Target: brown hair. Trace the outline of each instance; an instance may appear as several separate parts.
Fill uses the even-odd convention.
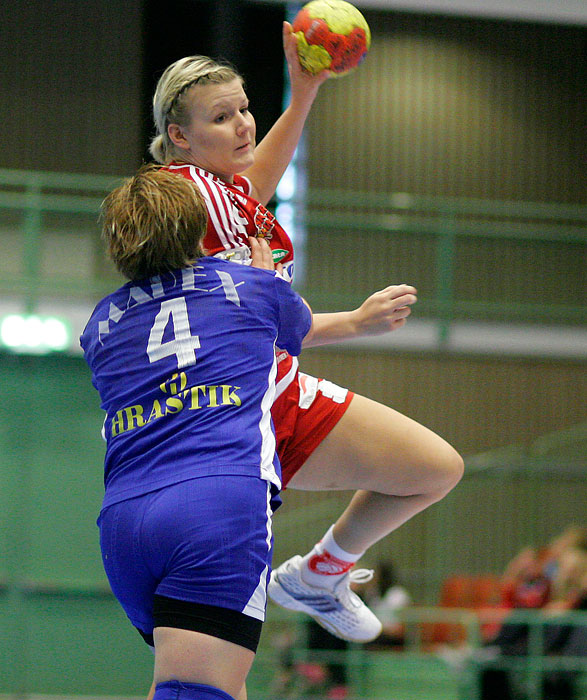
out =
[[[103,202],[101,210],[102,232],[107,245],[107,252],[119,271],[131,281],[154,276],[170,270],[189,266],[204,253],[202,242],[206,232],[207,220],[207,211],[202,195],[193,183],[182,176],[173,174],[154,165],[144,165],[136,174],[110,193]]]

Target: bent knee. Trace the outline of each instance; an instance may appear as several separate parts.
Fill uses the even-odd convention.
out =
[[[464,462],[459,453],[446,443],[433,451],[421,456],[418,460],[408,461],[404,464],[402,469],[398,471],[397,464],[390,464],[387,469],[379,473],[379,479],[376,484],[369,482],[358,487],[398,496],[431,496],[434,501],[439,500],[449,493],[460,481],[464,473]]]
[[[453,448],[448,445],[442,457],[436,464],[430,479],[434,482],[434,490],[443,491],[445,494],[449,492],[459,483],[463,476],[464,472],[464,462],[460,454]]]

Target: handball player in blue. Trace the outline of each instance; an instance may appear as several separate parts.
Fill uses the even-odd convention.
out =
[[[202,245],[207,223],[206,205],[194,183],[154,166],[147,166],[107,196],[102,208],[103,230],[110,257],[129,282],[97,304],[80,341],[105,413],[105,495],[98,522],[103,563],[113,591],[134,626],[155,650],[154,676],[155,699],[212,700],[246,697],[245,681],[256,651],[265,614],[267,585],[271,570],[272,537],[271,518],[280,497],[281,477],[270,410],[275,396],[276,347],[297,356],[312,324],[311,310],[274,268],[270,248],[264,240],[251,239],[252,265],[245,266],[205,255]]]

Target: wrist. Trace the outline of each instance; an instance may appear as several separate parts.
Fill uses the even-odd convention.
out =
[[[303,114],[305,118],[309,114],[318,92],[318,86],[309,90],[307,87],[302,90],[292,90],[292,92],[288,108],[289,109],[294,112]]]
[[[351,311],[345,312],[346,316],[345,322],[348,329],[348,334],[350,338],[358,337],[362,335],[362,329],[361,320],[360,309],[356,309]]]

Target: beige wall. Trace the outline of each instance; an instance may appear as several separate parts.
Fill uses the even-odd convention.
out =
[[[581,95],[587,79],[584,52],[584,28],[472,20],[389,13],[366,13],[373,35],[372,48],[364,63],[353,74],[325,85],[309,123],[308,156],[311,186],[352,189],[539,201],[584,202],[586,186],[585,169],[581,162],[585,155],[585,105]]]
[[[84,0],[80,2],[73,0],[28,0],[10,4],[10,10],[1,12],[0,62],[2,75],[0,82],[0,102],[2,106],[2,147],[0,151],[0,168],[29,169],[86,173],[125,174],[136,168],[142,156],[141,58],[141,0]]]
[[[587,420],[587,408],[584,401],[587,389],[587,377],[584,364],[553,360],[507,359],[443,355],[372,352],[366,357],[364,352],[327,349],[305,350],[300,362],[303,370],[316,376],[324,377],[394,408],[438,432],[466,456],[490,449],[517,443],[528,444],[542,434],[562,429]]]
[[[587,421],[586,393],[587,377],[583,363],[517,358],[473,357],[432,354],[363,352],[316,348],[304,352],[300,364],[303,371],[328,379],[388,405],[435,430],[462,452],[468,468],[464,479],[446,499],[416,517],[372,548],[363,563],[372,566],[381,560],[392,559],[418,602],[436,603],[443,578],[456,573],[500,573],[512,557],[526,545],[543,546],[572,523],[584,523],[585,485],[585,432],[569,430],[571,436],[567,443],[551,441],[551,448],[536,452],[535,441],[548,433],[564,431]],[[284,505],[275,516],[276,562],[310,547],[337,518],[351,498],[351,492],[315,493],[288,490],[283,495]],[[501,448],[500,454],[486,460],[487,470],[475,471],[474,455]]]

